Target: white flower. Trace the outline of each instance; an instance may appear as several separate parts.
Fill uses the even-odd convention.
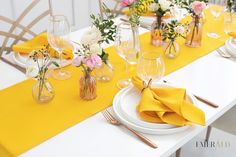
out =
[[[34,66],[28,66],[26,69],[26,76],[30,78],[35,78],[38,74],[39,72],[38,67],[33,65]]]
[[[81,43],[85,45],[90,45],[96,43],[97,43],[102,40],[102,36],[100,31],[95,27],[93,27],[89,30],[83,35],[81,39]]]
[[[156,12],[154,11],[158,10],[158,5],[155,3],[151,3],[149,6],[149,11]]]
[[[100,45],[96,43],[91,45],[90,46],[90,53],[93,54],[101,55],[102,53],[102,49]]]
[[[167,0],[159,0],[159,3],[162,10],[165,11],[169,9],[170,8],[171,2]]]
[[[185,32],[185,28],[182,26],[178,26],[174,28],[175,32],[177,32],[179,34],[183,34]]]

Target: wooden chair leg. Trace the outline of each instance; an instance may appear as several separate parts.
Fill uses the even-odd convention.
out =
[[[205,140],[206,141],[210,140],[209,139],[212,128],[211,126],[208,126],[206,135]]]
[[[176,152],[176,157],[180,157],[181,152],[181,148],[179,148]]]

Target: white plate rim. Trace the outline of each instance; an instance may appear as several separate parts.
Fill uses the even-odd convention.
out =
[[[144,126],[148,128],[159,129],[163,129],[172,128],[176,127],[176,126],[169,124],[161,124],[153,123],[142,121],[143,120],[138,121],[129,116],[127,112],[122,109],[122,105],[120,105],[120,109],[122,113],[126,118],[128,120],[133,123],[137,125]],[[127,88],[127,90],[123,91],[121,95],[120,101],[124,100],[123,96],[124,97],[131,89],[132,91],[133,86],[129,86],[131,87]]]
[[[134,124],[125,119],[119,112],[117,106],[118,108],[119,98],[124,91],[128,89],[126,88],[125,88],[123,89],[117,93],[115,97],[114,96],[113,104],[112,108],[113,108],[115,115],[116,118],[124,124],[132,128],[137,131],[144,133],[156,135],[162,135],[178,133],[179,132],[184,131],[192,126],[188,125],[184,126],[181,127],[165,129],[156,129],[148,128]],[[194,99],[194,102],[196,102],[196,99]]]
[[[16,64],[22,67],[26,68],[26,62],[22,61],[21,57],[22,58],[26,58],[21,55],[19,54],[21,53],[13,52],[13,59]],[[72,63],[72,59],[70,60],[65,60],[61,61],[63,62],[62,68],[63,67],[70,65]],[[52,69],[58,69],[56,68],[58,67],[54,68]]]

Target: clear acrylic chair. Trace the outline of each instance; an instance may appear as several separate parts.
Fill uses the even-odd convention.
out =
[[[38,24],[44,19],[48,16],[52,14],[51,1],[51,0],[34,0],[29,4],[28,4],[24,10],[14,19],[1,15],[0,16],[0,21],[3,25],[5,24],[7,25],[6,29],[1,28],[0,31],[0,41],[2,41],[0,49],[0,60],[14,67],[22,72],[25,72],[25,68],[20,66],[13,62],[9,55],[12,51],[12,46],[18,43],[27,41],[28,40],[36,36],[39,32],[37,34],[34,30],[33,32],[33,27],[34,27]],[[47,7],[38,9],[37,7],[41,7],[43,5],[47,5]],[[25,22],[27,18],[28,23],[26,25]],[[32,18],[28,16],[32,16],[33,15],[36,17]],[[15,1],[16,3],[20,3],[20,1]],[[46,31],[46,26],[45,29]]]

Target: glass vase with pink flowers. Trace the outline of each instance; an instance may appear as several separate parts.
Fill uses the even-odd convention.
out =
[[[186,37],[185,45],[191,47],[200,47],[201,45],[203,29],[204,20],[203,19],[203,12],[206,7],[206,0],[199,1],[191,0],[186,0],[181,2],[182,7],[186,9],[192,17],[192,21],[189,23],[188,27],[188,31]]]
[[[100,31],[96,29],[98,28],[93,27],[85,33],[82,37],[81,44],[79,44],[78,52],[75,54],[77,55],[74,59],[72,63],[75,67],[82,67],[83,74],[80,79],[80,98],[84,100],[92,100],[96,98],[97,97],[96,90],[96,80],[94,76],[92,75],[92,71],[96,68],[97,68],[101,67],[103,63],[102,60],[102,55],[103,51],[101,47],[98,43],[102,39],[101,36]]]

